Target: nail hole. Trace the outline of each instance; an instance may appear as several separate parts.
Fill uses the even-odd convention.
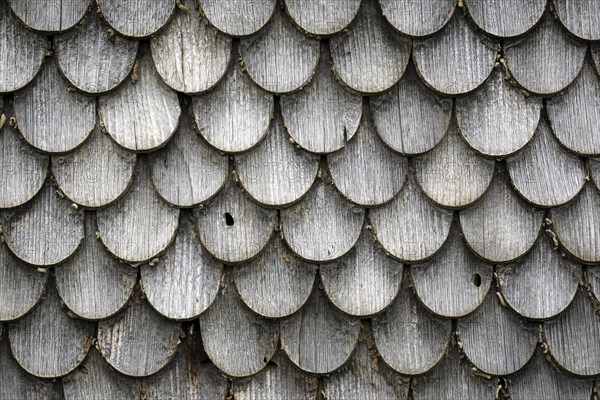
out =
[[[233,226],[234,224],[234,220],[230,213],[226,212],[224,215],[225,217],[225,221],[227,226]]]
[[[476,273],[474,273],[472,278],[472,282],[475,287],[480,287],[481,285],[481,278],[480,274]]]

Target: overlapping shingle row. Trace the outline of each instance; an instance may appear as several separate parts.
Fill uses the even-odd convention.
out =
[[[328,1],[119,1],[19,2],[0,2],[0,88],[3,94],[0,139],[0,333],[0,397],[5,398],[236,398],[378,398],[476,398],[500,396],[589,399],[600,370],[600,271],[600,161],[600,87],[595,2],[541,1],[413,1],[361,0]]]

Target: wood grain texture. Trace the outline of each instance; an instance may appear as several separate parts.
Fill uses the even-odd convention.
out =
[[[49,283],[43,299],[35,309],[16,324],[9,326],[8,332],[12,353],[14,357],[22,368],[32,375],[44,378],[55,378],[66,375],[75,369],[84,359],[92,341],[94,327],[93,323],[72,318],[67,315],[66,310],[61,309],[60,299],[52,281]]]
[[[519,36],[530,30],[541,18],[546,8],[546,0],[466,0],[467,8],[471,17],[479,27],[490,34],[501,38]]]
[[[14,95],[14,110],[19,130],[27,142],[43,152],[56,153],[66,152],[72,150],[83,143],[95,126],[95,99],[75,92],[69,91],[66,83],[60,75],[54,59],[49,59],[45,64],[32,85]]]
[[[255,376],[234,380],[231,391],[235,400],[263,400],[282,399],[311,400],[315,398],[317,387],[317,380],[313,377],[298,370],[283,353],[278,352],[264,369]]]
[[[413,50],[413,60],[420,77],[431,87],[435,90],[445,94],[452,95],[464,94],[474,90],[484,82],[494,67],[496,56],[500,46],[475,32],[468,24],[465,16],[461,12],[457,12],[440,32],[431,38],[423,39],[415,39]]]
[[[573,374],[581,376],[590,376],[597,375],[600,371],[600,348],[597,344],[600,340],[600,318],[596,312],[591,300],[583,290],[579,290],[569,308],[557,319],[543,325],[545,340],[548,346],[551,357],[560,366]]]
[[[201,242],[210,254],[220,260],[229,263],[239,263],[255,257],[267,244],[271,236],[277,220],[277,214],[275,210],[268,210],[260,207],[249,200],[238,186],[229,180],[219,194],[207,205],[200,209],[194,209],[194,215],[197,221],[197,225]]]
[[[118,144],[129,150],[136,151],[149,151],[162,147],[170,138],[176,130],[181,110],[177,95],[162,80],[156,71],[150,54],[147,50],[139,61],[136,81],[126,81],[122,87],[117,91],[99,98],[99,116],[104,128]]]
[[[136,162],[135,154],[116,145],[110,137],[101,131],[99,124],[98,123],[88,139],[80,147],[65,155],[52,157],[52,170],[56,183],[65,196],[75,203],[90,208],[96,208],[108,206],[125,194],[131,183]]]
[[[429,258],[439,249],[446,240],[449,232],[452,220],[452,212],[436,206],[430,202],[417,186],[413,178],[410,176],[403,189],[391,202],[384,206],[370,211],[369,218],[372,223],[377,240],[392,256],[402,261],[415,262]]]
[[[46,38],[28,30],[23,26],[11,12],[6,1],[0,4],[0,53],[4,55],[0,60],[0,92],[8,92],[15,91],[23,87],[33,80],[40,69],[44,61],[46,51],[49,46]]]
[[[456,208],[464,207],[478,200],[489,186],[493,176],[495,162],[480,156],[466,144],[458,132],[455,119],[451,124],[446,135],[434,149],[423,155],[413,158],[412,163],[416,181],[425,194],[437,204],[447,207]]]
[[[587,0],[575,2],[571,2],[567,0],[556,0],[553,4],[558,17],[562,23],[569,31],[580,39],[589,40],[600,40],[600,4],[592,0]]]
[[[534,319],[548,319],[556,316],[568,307],[575,295],[581,278],[582,270],[581,266],[561,256],[558,250],[552,248],[549,238],[540,237],[531,252],[527,254],[523,260],[518,263],[499,267],[497,271],[498,282],[505,300],[513,309],[525,318]]]
[[[536,205],[544,207],[551,207],[563,204],[574,198],[579,192],[585,183],[587,173],[584,162],[580,157],[571,154],[561,147],[552,133],[546,121],[542,119],[531,142],[522,151],[506,160],[506,165],[512,181],[517,191],[530,202]]]
[[[59,69],[68,81],[83,92],[94,94],[105,93],[117,87],[128,75],[133,67],[138,49],[138,42],[118,35],[111,36],[108,31],[109,28],[95,11],[91,11],[85,18],[82,24],[71,31],[56,36],[54,40],[54,48]]]
[[[289,247],[302,258],[309,261],[318,262],[332,261],[340,257],[349,251],[358,240],[363,222],[365,213],[364,209],[352,207],[336,190],[331,183],[327,182],[327,177],[316,180],[315,185],[303,199],[292,207],[281,210],[281,220],[284,238]]]
[[[546,13],[541,22],[527,38],[506,41],[504,45],[504,53],[510,72],[516,81],[528,91],[538,94],[546,95],[556,93],[564,89],[575,79],[581,68],[585,57],[586,49],[586,44],[575,39],[564,33],[560,23],[553,18],[550,14]]]
[[[301,308],[306,302],[311,294],[317,269],[316,265],[310,264],[297,259],[278,235],[274,235],[264,251],[255,259],[243,266],[234,270],[234,277],[236,286],[241,298],[246,305],[259,315],[269,318],[281,318],[292,314]]]
[[[355,398],[359,392],[361,400],[407,400],[409,385],[403,383],[403,379],[399,374],[383,363],[375,348],[372,338],[361,335],[357,348],[350,360],[342,369],[331,376],[325,377],[322,392],[325,398],[329,400],[342,400]]]
[[[450,20],[455,8],[456,0],[443,0],[438,2],[403,0],[398,1],[392,0],[379,0],[382,10],[383,16],[400,32],[410,36],[425,36],[433,34],[439,30]]]
[[[387,93],[380,96],[370,97],[369,102],[371,108],[376,129],[385,144],[397,152],[410,155],[424,153],[434,148],[446,133],[451,119],[452,99],[441,98],[426,88],[417,74],[411,63],[402,79]]]
[[[280,100],[282,117],[290,135],[298,145],[309,151],[317,153],[329,153],[343,148],[348,140],[353,137],[358,127],[362,113],[362,98],[346,91],[336,81],[331,68],[331,60],[328,46],[322,43],[320,58],[315,74],[309,83],[298,92],[281,96]]]
[[[2,371],[0,375],[0,397],[4,399],[20,399],[43,400],[64,400],[63,391],[60,383],[40,379],[33,377],[23,370],[13,358],[11,352],[8,340],[0,340],[0,367]]]
[[[125,36],[137,38],[147,37],[155,33],[166,24],[176,9],[176,4],[171,0],[97,0],[98,6],[103,16],[114,29]]]
[[[361,122],[355,135],[348,142],[344,149],[340,151],[327,156],[327,161],[333,182],[338,190],[353,203],[366,207],[380,205],[389,201],[398,194],[405,182],[409,169],[408,160],[404,157],[394,153],[378,137],[369,108],[365,105]]]
[[[596,266],[591,266],[586,270],[585,275],[586,283],[588,284],[594,297],[600,302],[600,267]]]
[[[134,263],[146,261],[151,259],[164,251],[174,238],[178,224],[179,209],[170,207],[158,196],[151,183],[149,167],[146,159],[140,158],[132,184],[127,194],[114,205],[106,209],[97,211],[97,221],[100,238],[109,251],[120,259]]]
[[[221,31],[232,36],[245,36],[254,34],[262,28],[270,19],[276,7],[277,0],[258,0],[249,2],[234,0],[200,0],[202,7],[204,13],[211,24]]]
[[[347,32],[340,33],[330,39],[331,55],[333,62],[333,70],[337,77],[346,85],[356,91],[367,94],[381,93],[392,87],[401,77],[409,61],[411,49],[411,41],[399,35],[387,27],[376,0],[364,0],[357,16]]]
[[[600,195],[597,188],[588,182],[584,187],[579,195],[571,202],[561,207],[551,209],[551,217],[554,223],[554,228],[562,246],[570,253],[581,261],[593,263],[600,261],[600,215],[597,213],[600,208]]]
[[[72,28],[75,24],[81,20],[91,4],[91,0],[61,0],[52,2],[48,2],[43,0],[29,0],[24,2],[17,0],[8,0],[8,3],[15,14],[21,21],[31,29],[48,33],[60,32]]]
[[[255,374],[264,368],[275,353],[279,339],[279,328],[277,322],[259,317],[244,305],[236,291],[235,286],[226,279],[222,289],[215,302],[208,310],[199,317],[204,349],[216,367],[225,374],[235,377],[241,377]]]
[[[449,239],[438,253],[429,262],[411,266],[410,271],[416,293],[421,302],[431,311],[443,317],[460,318],[475,310],[483,301],[490,288],[494,271],[492,266],[481,261],[472,254],[463,242],[458,225],[456,222],[450,232]]]
[[[512,399],[517,400],[525,400],[535,398],[585,400],[590,399],[593,383],[590,379],[586,381],[573,379],[562,374],[555,370],[550,362],[547,361],[542,351],[538,349],[535,353],[531,361],[523,371],[515,375],[508,386],[508,390]]]
[[[231,57],[231,38],[224,35],[214,29],[201,19],[198,0],[192,0],[186,5],[187,11],[177,10],[173,19],[164,30],[150,41],[153,59],[158,73],[171,88],[184,93],[198,93],[210,89],[222,78],[225,73]]]
[[[190,336],[180,346],[173,359],[165,369],[154,375],[144,378],[142,385],[142,395],[149,399],[194,400],[206,399],[225,400],[228,392],[228,381],[221,375],[216,367],[202,359],[196,336]]]
[[[360,321],[345,315],[336,310],[321,289],[315,288],[306,305],[296,313],[280,322],[281,336],[281,348],[296,366],[307,372],[322,374],[330,373],[344,364],[349,358],[356,346],[360,328]]]
[[[593,182],[595,183],[596,187],[600,189],[600,158],[588,158],[588,169],[590,172],[590,176]]]
[[[549,120],[554,133],[561,144],[571,150],[581,154],[595,155],[600,154],[600,139],[597,133],[597,128],[600,124],[600,80],[597,72],[592,64],[592,60],[585,60],[579,76],[571,86],[561,95],[549,98],[546,102],[546,108]]]
[[[453,347],[440,363],[426,376],[422,378],[417,378],[417,384],[413,385],[413,394],[415,399],[424,400],[444,399],[448,400],[457,399],[493,399],[496,392],[498,381],[495,377],[488,380],[472,373],[472,368],[470,363]]]
[[[134,377],[141,377],[153,374],[166,366],[174,355],[178,346],[181,326],[175,321],[170,320],[162,316],[151,308],[146,301],[141,298],[141,294],[137,293],[124,311],[109,319],[98,322],[97,339],[96,346],[104,358],[114,369],[123,374]]]
[[[501,305],[499,300],[492,289],[480,307],[473,313],[458,321],[457,331],[466,356],[477,368],[487,374],[494,375],[504,375],[511,374],[522,368],[529,360],[535,351],[538,338],[537,325],[523,319],[511,310]]]
[[[65,400],[87,399],[94,400],[100,400],[109,398],[116,400],[128,400],[140,397],[140,380],[122,375],[114,371],[95,348],[91,348],[88,355],[80,368],[67,376],[62,380],[65,396]]]
[[[248,74],[260,87],[270,92],[281,93],[287,93],[297,90],[307,83],[314,73],[319,57],[319,41],[306,36],[296,29],[284,11],[277,7],[269,23],[262,31],[253,36],[241,39],[239,51]]]
[[[23,141],[21,136],[6,122],[0,133],[0,208],[10,208],[18,206],[27,202],[32,199],[41,188],[46,178],[49,161],[48,157],[37,152]],[[0,112],[0,116],[6,115]]]
[[[96,215],[92,212],[84,213],[85,236],[81,247],[74,257],[55,269],[56,286],[62,301],[74,313],[82,318],[92,320],[104,319],[115,314],[124,307],[132,292],[137,279],[137,270],[121,263],[105,250],[96,236]]]
[[[311,0],[307,1],[297,0],[287,0],[285,3],[286,9],[293,21],[304,30],[311,34],[318,35],[330,35],[340,31],[347,27],[357,14],[362,0],[346,0],[334,2],[330,0]]]
[[[333,263],[321,265],[320,274],[325,292],[334,305],[347,314],[358,316],[366,316],[378,313],[388,306],[396,298],[402,279],[403,265],[387,256],[381,248],[376,245],[374,237],[370,231],[363,229],[356,245],[341,259]]]
[[[202,247],[193,229],[193,222],[184,214],[178,232],[173,244],[168,248],[158,265],[143,265],[141,272],[141,284],[149,302],[158,312],[170,319],[192,319],[207,309],[214,300],[218,292],[223,268],[222,264],[211,258]]]
[[[451,338],[452,326],[451,320],[439,318],[427,312],[417,299],[410,284],[410,280],[406,274],[398,295],[392,306],[381,315],[373,317],[373,332],[375,343],[380,354],[385,363],[401,374],[414,375],[425,373],[441,361],[446,351]]]
[[[4,243],[0,243],[0,321],[10,321],[21,317],[35,307],[41,297],[48,278],[49,273],[45,272],[39,272],[34,268],[25,265],[20,262],[11,254]]]
[[[273,96],[267,93],[254,84],[247,74],[242,71],[238,63],[233,63],[226,75],[213,91],[193,98],[193,110],[196,123],[202,135],[211,145],[224,152],[235,153],[243,152],[255,146],[265,136],[274,113],[274,101]]]
[[[5,221],[3,234],[5,241],[12,252],[19,258],[27,263],[37,266],[47,266],[57,264],[64,261],[76,251],[84,236],[84,230],[81,212],[75,210],[64,200],[59,197],[51,183],[47,180],[40,192],[31,202],[20,208]]]
[[[191,207],[204,202],[211,198],[224,186],[228,171],[228,157],[219,153],[209,146],[199,137],[194,128],[191,116],[184,111],[181,117],[178,129],[172,138],[164,148],[152,153],[148,156],[151,167],[152,181],[159,195],[169,203],[179,207]]]
[[[529,251],[538,237],[544,215],[544,211],[528,205],[518,197],[510,185],[506,172],[499,172],[493,179],[490,186],[482,198],[476,204],[465,210],[461,210],[459,214],[462,231],[469,246],[475,253],[486,260],[499,263],[513,261]]]
[[[281,115],[277,113],[271,124],[266,138],[253,149],[235,157],[236,170],[242,187],[254,200],[265,206],[284,207],[297,201],[306,194],[313,184],[319,168],[319,156],[309,153],[293,144],[284,125]]]
[[[539,121],[543,101],[537,97],[526,97],[524,93],[508,81],[500,68],[495,68],[490,77],[477,91],[470,95],[456,99],[456,116],[460,132],[469,145],[477,151],[487,156],[500,157],[514,153],[526,145],[532,138]]]

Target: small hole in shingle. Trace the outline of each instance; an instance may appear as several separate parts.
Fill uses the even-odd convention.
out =
[[[227,212],[223,215],[225,216],[225,221],[227,226],[233,226],[234,224],[234,220],[231,214]]]
[[[475,287],[480,287],[481,285],[481,278],[480,274],[476,273],[474,273],[472,278],[472,282]]]

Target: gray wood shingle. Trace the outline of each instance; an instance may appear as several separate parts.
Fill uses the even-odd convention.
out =
[[[262,28],[269,21],[275,10],[277,1],[275,0],[258,0],[249,2],[236,0],[200,0],[203,11],[210,23],[222,32],[232,36],[246,36],[254,34]]]
[[[138,38],[147,37],[155,33],[166,24],[176,9],[176,3],[171,0],[96,0],[99,8],[103,16],[114,29],[123,35]]]
[[[433,34],[443,28],[449,21],[455,9],[456,4],[456,0],[443,0],[438,2],[406,0],[379,0],[382,10],[383,16],[400,32],[410,36],[427,36]]]
[[[470,15],[477,25],[486,32],[494,36],[505,38],[519,36],[530,30],[541,18],[546,8],[547,0],[466,0],[466,5]]]
[[[285,0],[286,9],[292,20],[301,28],[310,34],[319,35],[330,35],[340,31],[348,26],[357,14],[362,0],[344,0],[340,1],[324,0]]]
[[[17,0],[8,0],[8,3],[15,14],[26,26],[34,30],[50,33],[65,31],[71,28],[81,20],[91,4],[92,0],[62,0],[50,2],[42,0],[29,0],[24,2]]]

